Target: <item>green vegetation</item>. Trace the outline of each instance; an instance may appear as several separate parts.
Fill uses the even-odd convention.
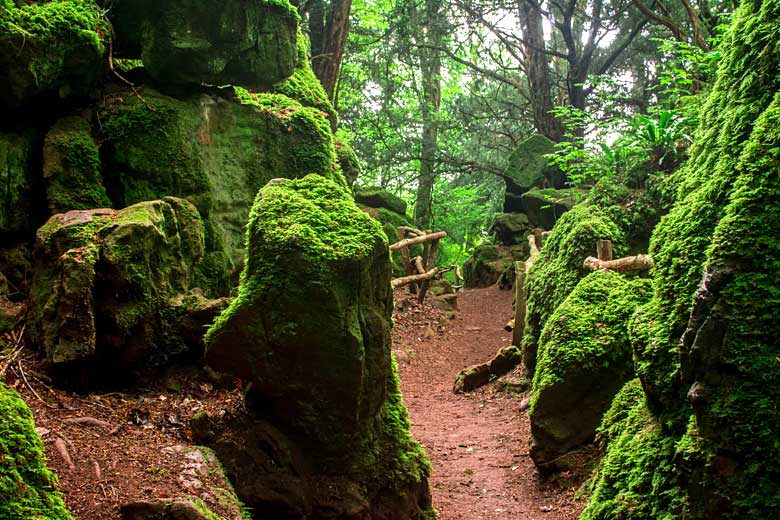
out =
[[[71,516],[66,509],[58,489],[56,476],[47,469],[42,440],[36,432],[32,413],[17,393],[0,382],[0,469],[0,518],[45,518],[49,520],[70,520]]]

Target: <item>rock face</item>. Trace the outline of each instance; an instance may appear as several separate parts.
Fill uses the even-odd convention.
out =
[[[554,152],[554,142],[542,135],[534,135],[521,143],[509,158],[509,163],[503,175],[506,186],[504,213],[523,212],[522,204],[520,198],[523,194],[535,187],[541,187],[563,188],[563,180],[557,169],[548,166],[548,160],[543,156]]]
[[[629,280],[619,273],[609,272],[594,272],[583,279],[548,320],[540,337],[536,369],[533,380],[530,411],[532,442],[530,453],[535,464],[545,474],[566,464],[562,456],[571,450],[592,441],[596,430],[616,393],[634,375],[632,354],[628,333],[629,320],[637,306],[649,298],[649,282],[645,279]]]
[[[400,198],[379,187],[372,186],[370,187],[359,187],[355,189],[355,201],[360,204],[374,208],[384,208],[397,214],[402,216],[406,216],[407,204]]]
[[[141,90],[144,102],[131,94],[118,94],[106,100],[106,110],[100,115],[108,141],[103,147],[110,195],[118,207],[167,196],[186,198],[196,206],[204,220],[206,237],[206,257],[196,283],[209,295],[227,292],[243,261],[245,226],[255,193],[269,180],[276,177],[296,178],[314,172],[344,183],[337,161],[330,126],[321,113],[280,95],[250,95],[245,91],[241,103],[202,93],[176,99],[146,88]]]
[[[537,189],[531,190],[523,194],[520,198],[522,211],[526,215],[531,226],[551,230],[559,218],[567,211],[573,207],[576,201],[576,190],[558,190],[557,189]]]
[[[52,217],[37,233],[34,254],[35,265],[33,274],[28,332],[31,343],[42,348],[53,368],[75,366],[81,368],[83,377],[97,376],[100,368],[129,368],[141,362],[152,364],[173,353],[165,351],[162,333],[161,311],[169,307],[173,297],[189,289],[195,267],[203,254],[202,223],[195,208],[184,200],[170,197],[163,200],[139,203],[119,211],[107,209],[72,211]],[[117,373],[103,373],[113,379]]]
[[[0,457],[3,467],[3,477],[0,481],[0,518],[16,519],[43,518],[54,520],[72,520],[58,491],[56,476],[47,469],[42,440],[35,430],[32,413],[18,394],[0,382]]]
[[[526,244],[528,235],[532,229],[528,216],[522,213],[497,213],[494,217],[489,231],[495,238],[498,243],[509,246],[514,245]]]
[[[338,518],[419,518],[430,506],[427,484],[428,466],[422,449],[411,438],[390,353],[389,336],[392,301],[387,243],[378,223],[356,207],[344,187],[312,174],[300,180],[274,180],[259,193],[251,213],[247,234],[248,256],[237,299],[218,319],[207,335],[207,362],[217,370],[229,372],[253,383],[249,399],[258,416],[252,425],[226,431],[214,446],[233,478],[240,497],[257,513],[275,512],[279,518],[318,517],[327,509]],[[321,495],[323,481],[344,492],[336,503]]]
[[[98,148],[90,133],[90,124],[83,118],[75,116],[59,120],[46,135],[43,150],[43,176],[46,189],[48,206],[51,213],[57,213],[74,210],[110,207],[112,204],[102,183],[100,158]]]
[[[463,264],[464,285],[469,288],[488,287],[497,283],[507,269],[513,268],[513,262],[524,258],[528,248],[525,244],[510,247],[498,246],[487,242],[476,247],[470,256]]]
[[[617,399],[602,426],[607,448],[589,504],[581,518],[588,520],[615,518],[630,514],[632,518],[759,519],[780,517],[780,448],[776,432],[780,430],[780,373],[777,369],[779,350],[777,316],[780,312],[778,257],[780,253],[780,178],[778,172],[780,109],[780,77],[776,72],[780,59],[775,36],[780,28],[780,2],[773,0],[743,2],[733,16],[722,45],[717,78],[705,103],[690,160],[672,177],[678,200],[652,233],[650,252],[654,260],[652,301],[638,309],[632,321],[631,336],[639,382],[633,383],[634,399]]]
[[[108,34],[107,24],[101,19],[100,9],[94,0],[76,0],[33,3],[0,0],[0,103],[12,108],[18,108],[34,98],[46,95],[63,97],[89,95],[103,73],[107,70],[106,45],[103,35]]]
[[[0,132],[0,235],[22,236],[33,231],[39,211],[36,207],[39,199],[40,184],[32,173],[34,162],[35,145],[37,141],[35,132],[31,131],[21,132]]]
[[[148,0],[120,0],[109,13],[117,35],[117,47],[125,56],[142,60],[145,68],[153,78],[164,83],[205,83],[218,85],[233,84],[256,90],[266,89],[292,75],[296,62],[296,36],[299,18],[296,10],[285,0],[274,1],[214,0],[195,2],[188,0],[170,0],[163,2]]]

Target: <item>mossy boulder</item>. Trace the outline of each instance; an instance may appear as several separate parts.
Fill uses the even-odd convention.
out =
[[[612,520],[618,518],[649,520],[688,518],[682,514],[684,495],[678,487],[678,472],[675,462],[675,441],[666,428],[649,410],[640,380],[634,379],[624,385],[615,397],[598,430],[597,441],[605,454],[593,478],[590,500],[580,516],[580,520]]]
[[[628,325],[635,308],[650,297],[649,279],[630,279],[616,272],[594,272],[581,280],[575,288],[547,321],[540,337],[529,410],[532,439],[530,456],[541,471],[546,473],[557,469],[566,453],[593,440],[596,430],[616,393],[634,375],[632,352],[628,334]]]
[[[538,227],[550,231],[561,216],[575,205],[579,194],[578,190],[568,189],[558,190],[551,188],[529,190],[520,197],[522,212],[526,214],[532,227]]]
[[[304,106],[315,108],[324,113],[330,124],[331,128],[335,131],[338,123],[338,115],[323,88],[319,80],[314,74],[310,61],[310,43],[308,37],[299,30],[297,34],[296,47],[296,63],[294,71],[290,77],[274,85],[270,91],[284,95],[300,103]]]
[[[107,194],[102,182],[101,167],[98,148],[91,134],[90,124],[81,117],[73,116],[58,120],[46,135],[43,148],[43,174],[49,211],[53,214],[74,210],[111,207],[112,203]]]
[[[148,0],[122,0],[116,2],[108,14],[116,31],[116,47],[123,57],[140,58],[149,74],[159,82],[176,84],[203,83],[218,85],[232,84],[254,89],[266,89],[292,75],[296,62],[296,37],[299,17],[296,10],[285,0],[260,0],[249,2],[241,0],[209,0],[197,2],[190,0],[170,0],[163,2]]]
[[[597,206],[603,210],[607,215],[621,230],[624,234],[631,254],[647,253],[649,246],[649,242],[652,231],[659,221],[664,211],[648,195],[647,190],[631,189],[624,185],[610,180],[602,180],[596,184],[589,190],[585,199],[585,203]]]
[[[392,244],[398,241],[398,228],[403,227],[413,227],[411,221],[404,216],[382,207],[375,208],[358,204],[361,209],[380,222],[383,231],[388,239],[388,243]],[[399,249],[391,253],[391,258],[392,272],[394,277],[400,277],[406,274],[403,263],[402,253]],[[423,245],[410,246],[410,257],[412,258],[423,253]]]
[[[344,518],[363,518],[370,511],[384,511],[388,518],[417,518],[430,505],[427,484],[428,466],[422,449],[410,438],[407,415],[401,400],[389,343],[392,303],[388,243],[378,223],[356,206],[345,187],[316,175],[294,180],[279,179],[268,184],[258,195],[252,209],[247,232],[248,255],[236,300],[217,320],[207,335],[206,361],[216,370],[229,372],[253,384],[248,401],[259,417],[252,429],[268,432],[247,434],[245,429],[226,434],[234,439],[220,456],[230,471],[243,475],[236,488],[247,505],[257,511],[320,516],[326,498],[315,491],[329,481],[338,489],[348,489],[335,504],[330,496],[327,503]],[[278,461],[274,474],[264,474],[254,462],[272,457]],[[271,436],[274,440],[257,444],[258,439]],[[343,510],[347,501],[358,509]]]
[[[0,236],[8,236],[15,240],[23,238],[34,230],[37,218],[40,213],[39,204],[40,181],[35,172],[35,157],[38,140],[34,131],[28,130],[19,132],[0,132]],[[11,245],[10,240],[3,245]]]
[[[16,108],[25,104],[35,97],[45,96],[64,97],[89,95],[108,68],[106,36],[109,32],[108,26],[102,18],[101,10],[94,0],[57,0],[35,3],[10,0],[0,0],[0,102],[7,107]]]
[[[101,118],[107,141],[104,145],[107,189],[118,208],[139,202],[169,196],[186,198],[197,207],[205,223],[207,252],[198,274],[197,284],[209,295],[224,294],[231,288],[243,262],[245,226],[255,194],[267,181],[277,177],[295,178],[311,173],[316,173],[346,184],[339,169],[330,128],[326,119],[320,112],[277,94],[253,94],[239,89],[240,98],[231,99],[206,93],[195,93],[176,99],[147,88],[141,90],[144,102],[129,92],[107,98]]]
[[[624,236],[620,230],[598,207],[580,204],[562,216],[546,239],[538,257],[530,269],[526,280],[527,300],[526,324],[523,341],[524,364],[530,378],[535,370],[539,337],[547,321],[556,309],[589,271],[582,266],[586,257],[595,256],[597,239],[612,239],[614,256],[618,259],[626,250]]]
[[[378,186],[369,186],[367,187],[355,187],[355,201],[360,204],[374,208],[384,208],[406,218],[407,205],[405,201],[399,197]]]
[[[15,519],[45,518],[49,520],[71,520],[58,488],[56,475],[47,469],[42,440],[36,431],[32,413],[18,394],[0,382],[0,466],[3,470],[0,474],[0,518]]]
[[[498,243],[508,246],[522,244],[526,244],[528,235],[533,227],[530,223],[527,215],[523,213],[498,213],[494,215],[489,231],[495,238]]]
[[[488,287],[497,283],[507,273],[507,279],[510,288],[514,279],[513,274],[509,275],[507,271],[514,269],[514,261],[522,260],[527,252],[527,246],[523,245],[511,246],[504,246],[487,243],[483,243],[476,247],[463,264],[462,269],[465,287],[470,288]],[[501,288],[507,288],[503,283]]]
[[[636,366],[644,395],[646,424],[641,426],[656,442],[633,442],[618,452],[610,446],[599,473],[605,493],[595,493],[587,510],[599,511],[587,518],[616,518],[639,481],[654,486],[634,495],[638,512],[632,518],[774,518],[780,516],[780,446],[777,441],[780,399],[777,365],[778,341],[776,317],[780,312],[778,280],[780,178],[778,174],[780,107],[780,76],[776,74],[780,61],[776,35],[780,27],[780,1],[743,2],[735,12],[723,41],[717,78],[705,103],[688,162],[674,176],[679,188],[675,205],[654,230],[649,249],[654,259],[652,300],[636,312],[631,330]],[[637,436],[629,424],[615,432],[622,437]],[[669,508],[652,497],[677,497]],[[624,477],[642,474],[641,481]]]
[[[510,213],[522,211],[520,196],[533,188],[551,187],[556,188],[563,188],[562,176],[557,168],[548,165],[548,160],[544,155],[553,153],[555,149],[554,142],[542,135],[537,134],[530,137],[518,145],[509,158],[507,167],[503,175],[506,186],[504,212]]]
[[[117,370],[161,363],[178,352],[168,352],[162,341],[161,312],[172,304],[173,297],[188,290],[194,278],[194,270],[204,253],[202,223],[196,209],[185,200],[170,197],[162,200],[139,203],[119,211],[107,209],[82,211],[76,210],[54,216],[37,232],[34,253],[34,267],[27,327],[30,344],[39,347],[53,366],[55,375],[75,384],[101,383],[101,376],[112,382],[118,378]]]

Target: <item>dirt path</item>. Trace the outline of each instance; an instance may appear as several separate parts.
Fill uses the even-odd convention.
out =
[[[457,395],[451,391],[455,376],[462,368],[490,359],[499,348],[511,342],[511,334],[504,331],[503,326],[512,311],[512,292],[489,288],[462,292],[459,298],[457,318],[443,323],[431,309],[406,303],[405,293],[397,293],[396,298],[409,307],[404,313],[397,312],[394,344],[405,402],[411,417],[415,437],[425,445],[433,466],[431,483],[434,503],[441,520],[470,519],[576,520],[584,504],[574,499],[574,493],[579,484],[579,480],[563,475],[553,482],[541,482],[527,453],[530,427],[526,414],[518,412],[523,395],[497,391],[490,385],[471,394]]]

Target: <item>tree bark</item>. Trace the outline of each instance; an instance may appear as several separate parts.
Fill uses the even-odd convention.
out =
[[[534,124],[537,132],[556,142],[562,141],[563,132],[561,123],[551,112],[553,108],[549,70],[548,55],[544,50],[545,45],[542,14],[538,5],[530,1],[524,1],[519,8],[519,16],[524,40],[525,62],[525,71],[529,82],[531,103],[534,117]]]
[[[327,19],[322,37],[316,47],[318,52],[314,52],[315,46],[312,41],[313,56],[312,65],[315,74],[322,84],[329,99],[333,102],[335,89],[338,79],[349,30],[349,17],[351,9],[352,0],[330,0]]]

